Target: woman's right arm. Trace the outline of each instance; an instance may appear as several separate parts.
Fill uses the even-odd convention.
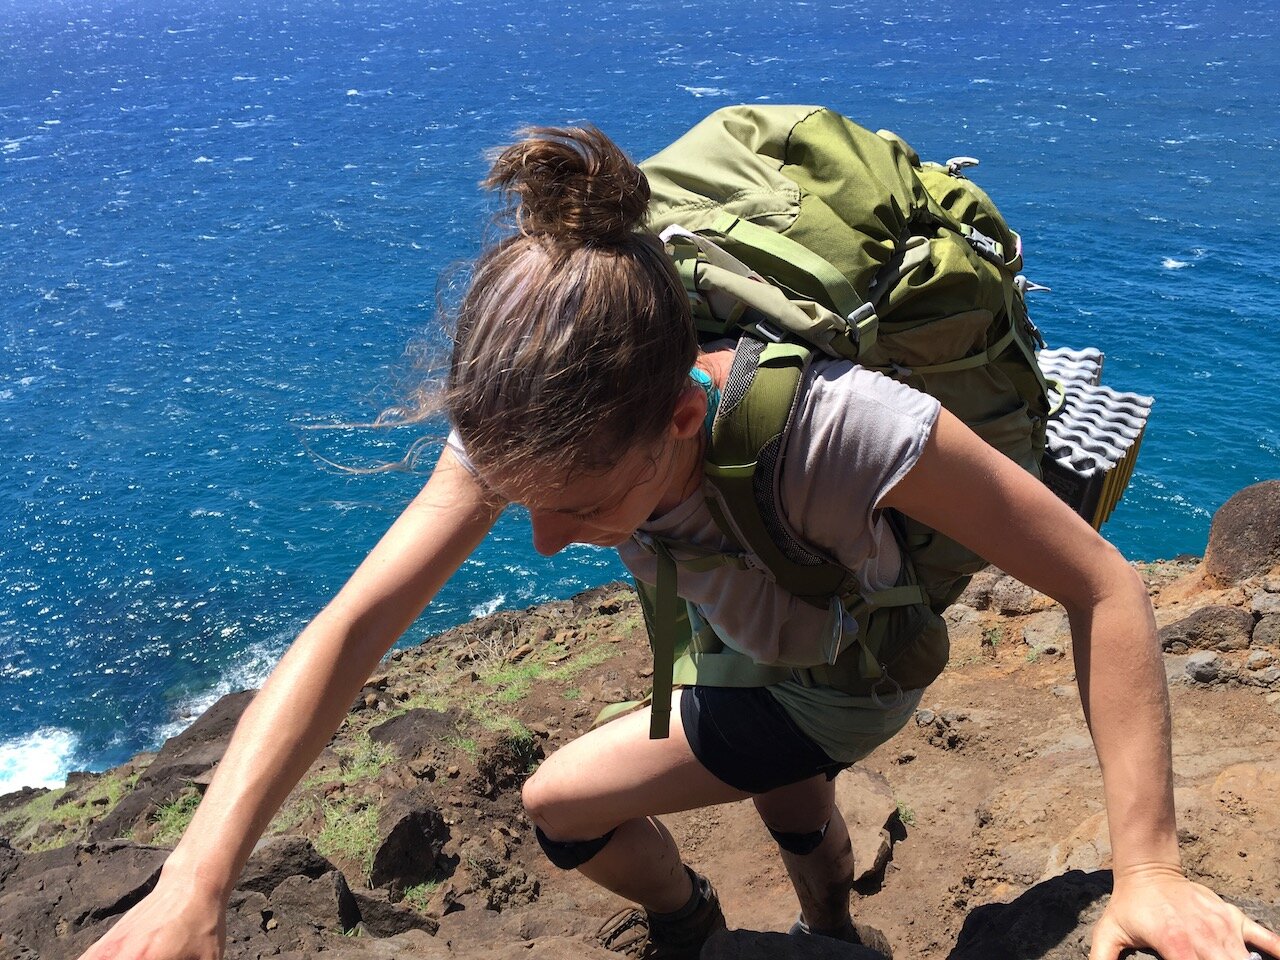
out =
[[[481,487],[447,448],[429,481],[365,559],[339,593],[295,640],[244,714],[189,827],[164,866],[157,887],[86,953],[81,960],[215,960],[222,955],[226,903],[256,842],[282,802],[332,736],[376,664],[489,531],[502,509],[486,502]]]

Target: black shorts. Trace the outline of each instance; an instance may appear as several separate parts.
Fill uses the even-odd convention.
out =
[[[822,774],[830,780],[852,764],[835,761],[816,743],[799,729],[781,705],[763,688],[731,688],[695,686],[683,689],[680,700],[682,726],[695,757],[711,773],[729,786],[751,794],[759,794]]]

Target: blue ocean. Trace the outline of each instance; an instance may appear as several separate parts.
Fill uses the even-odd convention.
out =
[[[415,361],[445,340],[435,315],[440,274],[477,252],[492,207],[475,186],[486,170],[483,153],[525,123],[595,122],[637,157],[656,151],[713,108],[737,102],[818,102],[905,136],[925,158],[980,157],[973,174],[1024,236],[1028,276],[1053,288],[1031,302],[1051,346],[1100,346],[1108,385],[1158,397],[1135,477],[1105,532],[1133,560],[1203,552],[1212,512],[1240,487],[1280,475],[1280,260],[1273,189],[1280,158],[1279,9],[1272,0],[1205,3],[1178,0],[1040,5],[991,0],[898,6],[871,1],[768,3],[394,0],[4,0],[0,5],[0,471],[0,792],[114,764],[178,731],[221,693],[256,684],[425,480],[432,450],[421,472],[357,475],[334,468],[395,461],[424,431],[437,445],[444,425],[392,432],[357,428],[410,389]],[[581,546],[544,560],[530,549],[526,518],[513,510],[404,639],[405,644],[482,613],[564,596],[624,574],[611,552]]]

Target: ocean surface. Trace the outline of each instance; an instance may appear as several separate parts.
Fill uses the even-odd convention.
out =
[[[1133,484],[1105,532],[1134,560],[1203,552],[1211,513],[1241,486],[1280,475],[1280,245],[1274,241],[1280,130],[1276,0],[1206,4],[1184,0],[1044,5],[966,0],[893,10],[881,2],[679,2],[316,0],[0,0],[0,743],[0,792],[114,764],[178,731],[221,693],[256,684],[425,480],[425,473],[350,476],[327,465],[394,461],[423,430],[310,429],[367,420],[404,394],[414,358],[443,342],[434,311],[440,271],[476,253],[490,208],[478,190],[484,152],[525,123],[595,122],[638,157],[654,152],[710,110],[736,102],[818,102],[907,137],[927,160],[970,154],[983,162],[972,174],[1025,237],[1028,276],[1053,288],[1031,304],[1052,346],[1102,347],[1108,385],[1158,397]],[[544,560],[530,548],[525,517],[513,510],[406,636],[405,644],[481,613],[562,596],[624,574],[611,552],[581,546]]]

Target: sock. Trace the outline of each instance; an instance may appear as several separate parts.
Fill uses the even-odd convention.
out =
[[[684,905],[675,911],[667,913],[647,912],[650,922],[661,925],[678,923],[691,917],[698,909],[707,897],[709,888],[709,882],[686,865],[685,868],[691,880],[693,889],[689,899]]]

